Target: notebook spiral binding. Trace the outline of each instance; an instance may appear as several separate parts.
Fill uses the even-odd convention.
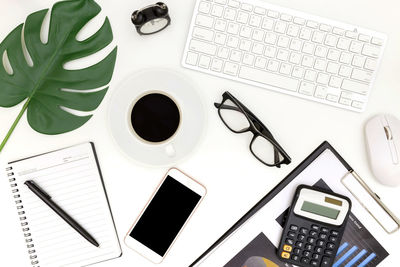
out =
[[[36,251],[34,247],[33,240],[31,236],[30,230],[25,213],[23,203],[20,197],[18,186],[14,177],[13,167],[8,167],[6,168],[7,176],[9,180],[16,206],[22,229],[24,235],[25,241],[27,244],[28,253],[31,261],[31,264],[35,267],[41,267],[37,264],[39,264],[37,257]]]

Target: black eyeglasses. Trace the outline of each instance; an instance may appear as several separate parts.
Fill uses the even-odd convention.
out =
[[[277,166],[279,169],[281,164],[291,164],[291,158],[279,144],[265,125],[248,109],[229,92],[224,92],[222,103],[214,103],[215,107],[218,108],[218,114],[225,125],[233,132],[239,134],[251,131],[254,135],[250,144],[250,150],[257,159],[266,165],[272,167]]]

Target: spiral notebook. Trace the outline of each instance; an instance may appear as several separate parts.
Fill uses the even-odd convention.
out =
[[[107,197],[93,143],[85,143],[79,145],[15,161],[9,163],[6,169],[19,218],[31,264],[36,267],[73,266],[84,266],[121,256],[121,249]],[[73,218],[96,239],[100,246],[96,247],[91,244],[80,235],[24,185],[25,180],[32,180],[51,196],[53,201],[59,205],[63,210]]]

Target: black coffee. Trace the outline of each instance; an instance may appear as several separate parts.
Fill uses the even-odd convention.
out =
[[[161,142],[166,140],[173,136],[179,126],[180,120],[180,113],[178,108],[174,101],[164,94],[156,93],[151,93],[140,98],[135,104],[131,113],[131,124],[136,133],[145,140],[151,142]]]

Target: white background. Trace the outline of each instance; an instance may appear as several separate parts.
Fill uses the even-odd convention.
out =
[[[366,112],[359,114],[308,101],[183,69],[180,63],[195,0],[168,0],[173,25],[154,36],[144,37],[137,35],[129,19],[132,11],[153,2],[147,0],[123,1],[109,1],[103,0],[99,2],[112,24],[118,51],[117,63],[109,92],[91,120],[81,128],[66,134],[55,136],[41,135],[30,128],[24,115],[0,156],[2,167],[7,161],[87,141],[93,141],[96,146],[118,232],[121,241],[167,169],[146,167],[136,163],[123,155],[113,142],[106,121],[110,95],[130,73],[149,67],[168,67],[181,72],[197,83],[206,101],[208,125],[204,139],[196,151],[184,161],[175,165],[206,185],[208,192],[207,196],[173,247],[161,266],[187,266],[196,258],[245,212],[293,169],[324,140],[328,140],[371,186],[395,213],[400,217],[399,195],[400,189],[382,186],[375,181],[368,164],[363,130],[365,122],[372,116],[379,113],[390,113],[400,118],[399,102],[400,98],[400,36],[398,28],[398,12],[400,5],[397,0],[378,1],[374,0],[338,0],[332,1],[310,0],[267,0],[269,2],[358,25],[387,33],[389,38],[381,67]],[[270,129],[276,138],[293,158],[293,163],[280,169],[266,167],[253,158],[248,149],[250,135],[235,135],[223,126],[212,103],[221,99],[221,94],[228,89],[260,118]],[[0,240],[1,261],[3,266],[29,266],[22,235],[6,177],[0,178]],[[31,12],[52,6],[53,0],[0,0],[0,41]],[[122,244],[124,255],[120,258],[97,266],[151,266],[152,264]],[[20,110],[21,105],[6,109],[0,107],[0,138],[4,136]],[[393,246],[385,248],[392,254],[383,262],[382,266],[395,266],[399,264],[396,255],[400,233],[391,236]]]

